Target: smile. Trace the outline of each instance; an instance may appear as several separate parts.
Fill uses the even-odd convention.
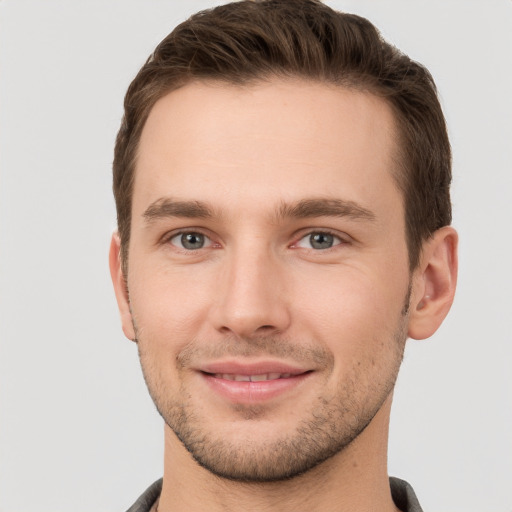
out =
[[[226,373],[222,374],[218,373],[213,375],[214,378],[240,382],[259,382],[279,379],[290,378],[292,374],[290,373],[274,373],[269,373],[257,375],[252,375],[230,374]]]
[[[203,381],[216,396],[231,403],[242,404],[251,404],[262,403],[282,397],[294,392],[299,387],[316,372],[309,369],[303,369],[277,362],[263,362],[252,364],[240,362],[225,362],[212,364],[204,367],[198,372]]]

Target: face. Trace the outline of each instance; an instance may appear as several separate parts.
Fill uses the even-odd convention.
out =
[[[385,102],[369,94],[311,82],[278,80],[244,87],[194,82],[166,96],[154,106],[142,134],[135,178],[127,281],[130,315],[124,326],[126,334],[137,339],[143,371],[149,390],[165,422],[198,462],[219,476],[248,481],[273,481],[300,474],[343,451],[373,419],[391,393],[401,360],[407,331],[407,311],[410,283],[402,199],[393,179],[395,134],[392,112]]]

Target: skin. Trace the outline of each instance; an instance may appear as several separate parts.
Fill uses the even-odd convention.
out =
[[[137,341],[144,375],[153,399],[166,422],[164,486],[159,504],[159,511],[234,510],[260,510],[385,511],[396,510],[390,495],[386,465],[388,423],[393,390],[407,336],[422,339],[434,333],[450,308],[455,288],[457,235],[451,227],[443,228],[424,244],[420,265],[410,274],[405,232],[403,201],[393,177],[396,150],[394,117],[387,103],[367,93],[298,80],[273,80],[244,87],[195,82],[165,96],[154,105],[141,136],[134,188],[128,276],[122,275],[117,234],[112,239],[110,264],[125,336]],[[273,364],[286,364],[304,374],[283,391],[258,399],[255,394],[220,394],[217,384],[224,376],[207,377],[210,364],[252,365],[263,370]],[[196,245],[183,246],[185,232]]]

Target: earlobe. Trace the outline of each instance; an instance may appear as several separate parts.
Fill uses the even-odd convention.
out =
[[[120,253],[120,238],[116,231],[112,236],[109,254],[109,266],[121,320],[123,332],[128,339],[135,341],[136,339],[130,307],[128,291],[125,278],[122,267]]]
[[[458,235],[452,227],[446,226],[436,231],[431,239],[425,242],[420,263],[414,274],[414,290],[410,310],[408,336],[414,339],[424,339],[430,337],[439,327],[446,316],[453,302],[456,286],[458,265],[457,254]]]

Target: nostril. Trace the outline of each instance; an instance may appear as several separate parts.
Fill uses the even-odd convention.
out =
[[[277,329],[274,326],[270,325],[263,325],[258,328],[256,332],[258,332],[273,331]]]

